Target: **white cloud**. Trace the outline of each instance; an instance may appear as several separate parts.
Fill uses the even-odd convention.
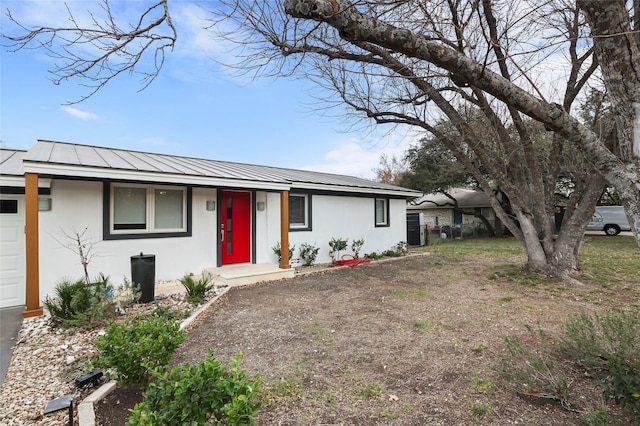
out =
[[[97,114],[85,111],[79,110],[79,109],[67,106],[62,106],[61,109],[67,113],[72,116],[83,120],[88,120],[97,119],[101,118]]]
[[[180,35],[178,42],[180,48],[179,52],[194,57],[210,58],[221,49],[220,44],[213,35],[211,27],[211,13],[199,4],[188,3],[177,8],[173,17],[175,24],[179,27]]]
[[[336,148],[331,150],[325,154],[324,161],[320,163],[303,166],[302,169],[307,170],[339,174],[354,176],[369,179],[375,179],[375,174],[373,170],[379,166],[380,156],[383,154],[390,156],[402,157],[414,139],[407,135],[399,140],[395,140],[394,136],[390,135],[386,141],[367,147],[368,144],[354,138],[346,141]]]

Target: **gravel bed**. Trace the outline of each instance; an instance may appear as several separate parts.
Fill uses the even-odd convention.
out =
[[[49,315],[24,319],[13,349],[13,356],[0,391],[0,424],[4,426],[25,425],[51,426],[68,424],[68,412],[65,410],[46,415],[43,412],[48,401],[73,393],[74,408],[97,388],[79,389],[75,388],[75,378],[87,373],[86,362],[95,357],[98,353],[93,341],[99,336],[105,334],[106,325],[91,330],[63,329],[51,328]],[[127,309],[117,320],[119,321],[150,313],[159,305],[170,307],[181,312],[194,312],[198,307],[184,301],[184,293],[167,295],[159,294],[153,303],[137,304]],[[218,286],[207,297],[215,297],[222,289]],[[76,408],[74,424],[78,424]]]

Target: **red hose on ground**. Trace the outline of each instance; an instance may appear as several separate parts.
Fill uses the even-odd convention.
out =
[[[359,264],[370,263],[371,261],[370,259],[356,258],[349,254],[344,254],[346,255],[341,256],[341,259],[330,265],[333,266],[346,266],[353,267],[359,265]]]

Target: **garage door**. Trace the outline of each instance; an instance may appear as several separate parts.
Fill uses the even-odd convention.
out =
[[[21,306],[25,304],[25,268],[24,199],[24,195],[0,195],[0,308],[16,306]]]

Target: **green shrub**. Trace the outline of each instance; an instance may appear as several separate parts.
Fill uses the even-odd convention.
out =
[[[87,284],[83,278],[75,281],[64,280],[55,286],[55,297],[45,297],[43,304],[51,315],[51,321],[55,324],[64,327],[94,327],[100,320],[114,313],[113,306],[108,294],[113,290],[109,285],[109,279],[101,274],[91,283]]]
[[[246,378],[244,370],[237,368],[243,353],[239,354],[230,361],[228,369],[223,367],[219,361],[214,358],[210,350],[205,362],[195,365],[183,364],[175,366],[168,370],[162,367],[155,369],[153,375],[155,380],[149,384],[149,388],[145,393],[143,402],[136,405],[128,422],[127,426],[154,425],[164,425],[168,426],[213,424],[218,425],[251,425],[262,404],[257,399],[259,392],[259,378],[252,380]]]
[[[365,259],[376,260],[378,260],[384,257],[383,255],[376,252],[370,252],[372,253],[367,253],[364,255]]]
[[[173,322],[178,321],[184,318],[188,318],[190,316],[190,312],[186,311],[182,313],[168,306],[158,305],[154,310],[151,315],[158,317],[167,321]]]
[[[381,259],[385,257],[400,257],[405,256],[408,252],[408,243],[401,241],[389,249],[386,250],[381,253],[375,252],[365,254],[364,256],[366,259],[377,260]]]
[[[570,317],[566,327],[566,337],[561,343],[562,351],[574,358],[589,369],[592,374],[599,378],[606,398],[613,398],[616,403],[640,415],[640,308],[627,311],[620,311],[605,315],[591,315],[587,313],[583,313]]]
[[[149,377],[148,371],[153,368],[167,364],[178,345],[185,340],[186,333],[180,330],[178,322],[169,322],[164,318],[154,315],[144,319],[138,318],[133,321],[126,321],[122,324],[110,323],[105,335],[98,337],[95,342],[100,354],[93,362],[96,367],[115,370],[118,380],[127,385],[134,384],[142,386],[148,381]]]
[[[192,275],[185,275],[180,281],[186,290],[185,299],[189,302],[198,305],[204,301],[206,293],[212,289],[214,285],[212,277],[207,274],[203,274],[197,281]]]
[[[408,252],[408,245],[405,241],[400,241],[399,243],[387,250],[382,253],[383,256],[394,257],[400,257],[405,256]]]
[[[352,250],[355,258],[359,258],[360,251],[362,247],[364,244],[364,239],[357,239],[352,242],[351,247]]]
[[[312,266],[315,262],[320,248],[314,245],[303,243],[300,247],[300,256],[305,266]]]
[[[339,253],[347,248],[348,244],[348,239],[333,238],[329,241],[329,245],[331,249],[329,252],[332,260],[332,263],[336,263],[340,258]]]
[[[277,255],[279,263],[281,260],[281,245],[280,241],[278,241],[275,246],[272,247],[273,252]],[[293,257],[293,253],[295,250],[295,245],[291,246],[289,243],[288,248],[289,258],[290,262]]]

